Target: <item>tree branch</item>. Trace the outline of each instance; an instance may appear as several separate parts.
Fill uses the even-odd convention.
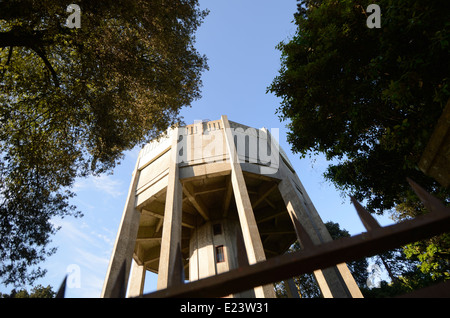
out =
[[[56,72],[47,58],[45,52],[44,46],[50,45],[52,41],[44,39],[45,31],[32,31],[32,32],[22,29],[15,28],[13,30],[5,32],[0,32],[0,47],[10,47],[10,50],[7,63],[8,64],[10,60],[13,46],[21,47],[25,47],[30,49],[34,51],[43,61],[46,66],[49,70],[53,78],[55,85],[59,88],[59,81]]]
[[[5,65],[9,65],[10,61],[12,56],[13,46],[10,46],[9,53],[8,52],[8,57],[7,61]]]
[[[43,48],[34,47],[30,47],[32,50],[36,52],[38,56],[42,59],[44,63],[49,70],[52,75],[54,82],[56,87],[59,87],[59,82],[58,77],[56,72],[49,61],[48,60],[45,54],[45,52]]]
[[[31,47],[32,45],[36,45],[43,46],[50,45],[52,41],[44,40],[44,36],[45,36],[47,32],[38,30],[39,31],[31,31],[20,28],[15,28],[11,30],[6,32],[0,32],[0,47],[4,48],[5,47],[15,46],[22,47]]]

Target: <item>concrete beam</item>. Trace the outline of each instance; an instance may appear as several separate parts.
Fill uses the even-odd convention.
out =
[[[180,166],[180,179],[184,181],[200,180],[206,178],[213,178],[219,176],[225,176],[230,174],[230,168],[229,163],[224,161],[224,162],[205,163],[187,166]]]
[[[313,207],[311,200],[305,197],[307,195],[300,182],[296,174],[289,170],[285,163],[281,159],[280,164],[280,171],[283,179],[279,184],[279,189],[287,208],[289,214],[293,223],[299,222],[307,233],[313,244],[316,245],[331,241],[332,239],[320,217],[315,209],[312,211],[311,207]],[[342,298],[352,297],[359,298],[363,297],[353,277],[348,270],[347,266],[340,265],[330,268],[313,271],[315,276],[324,297],[329,298],[335,297]],[[304,233],[297,233],[297,237],[302,237]],[[314,248],[312,245],[308,248]]]
[[[233,190],[231,182],[231,176],[228,176],[226,182],[226,188],[224,198],[224,204],[223,213],[223,217],[226,217],[228,214],[229,208],[231,201],[232,195]]]
[[[138,164],[139,166],[139,160],[137,160],[135,168],[132,174],[132,179],[130,185],[124,210],[113,250],[101,295],[102,298],[108,298],[112,296],[114,286],[119,276],[121,267],[125,263],[125,279],[126,283],[128,280],[135,244],[139,226],[140,213],[136,207],[136,188],[139,177]]]
[[[284,281],[286,290],[289,299],[290,298],[301,298],[298,290],[293,279],[294,278],[291,278]]]
[[[169,168],[168,180],[162,235],[160,258],[157,283],[157,289],[164,289],[177,283],[174,280],[174,274],[176,263],[177,249],[181,244],[182,222],[182,185],[179,179],[179,170],[177,162],[178,148],[178,141],[179,131],[176,127],[173,132]]]
[[[271,194],[278,186],[278,184],[276,183],[272,184],[268,184],[264,183],[258,190],[258,193],[259,197],[252,205],[253,210],[255,208],[263,201],[267,198],[267,196]]]
[[[195,223],[194,218],[193,216],[187,213],[183,213],[182,218],[182,226],[190,228],[194,228],[195,227]],[[164,219],[164,214],[160,212],[152,211],[149,210],[145,208],[143,210],[142,208],[142,213],[160,219]],[[159,225],[160,227],[159,223],[158,223],[156,232],[157,230],[158,232]]]
[[[287,211],[284,209],[275,210],[269,207],[265,207],[267,208],[259,209],[257,215],[258,216],[257,221],[258,224],[261,223],[265,222],[270,220],[287,214]]]
[[[209,214],[208,210],[206,206],[201,199],[195,195],[195,191],[192,185],[186,182],[183,186],[183,192],[191,203],[197,210],[202,217],[207,221],[209,220]]]
[[[127,291],[127,296],[128,298],[141,296],[143,293],[144,288],[145,278],[146,271],[144,265],[138,265],[136,261],[134,260],[133,259],[130,278],[128,292]]]
[[[245,181],[238,157],[238,155],[234,144],[234,140],[227,117],[223,115],[221,118],[222,124],[224,131],[225,139],[230,160],[231,170],[231,181],[234,194],[243,236],[245,246],[249,263],[252,264],[266,260],[263,247],[257,225],[253,212]],[[276,297],[272,286],[262,286],[254,289],[256,297],[263,297],[267,298]]]

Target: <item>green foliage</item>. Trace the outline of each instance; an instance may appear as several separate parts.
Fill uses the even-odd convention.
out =
[[[445,9],[446,1],[410,0],[381,0],[376,2],[381,8],[381,29],[369,29],[366,25],[367,14],[364,9],[374,1],[364,0],[306,0],[300,2],[295,18],[298,29],[294,37],[289,41],[278,46],[282,53],[282,65],[279,74],[268,89],[283,100],[277,111],[281,119],[288,121],[288,138],[293,150],[303,156],[314,153],[324,153],[327,159],[338,159],[338,164],[330,165],[324,176],[345,192],[350,192],[360,201],[367,200],[367,208],[380,214],[394,207],[401,200],[408,188],[405,177],[410,177],[431,192],[440,186],[417,169],[417,163],[433,131],[434,126],[450,96],[449,80],[450,76],[450,11]],[[448,189],[442,198],[449,198]]]
[[[408,258],[417,258],[420,262],[419,268],[421,272],[430,276],[432,280],[437,281],[446,280],[450,279],[450,233],[445,233],[441,235],[428,240],[409,244],[405,246],[404,251]]]
[[[434,279],[431,275],[420,270],[421,262],[413,255],[407,255],[404,248],[400,248],[386,252],[376,257],[376,264],[384,267],[389,273],[391,281],[389,282],[383,280],[378,288],[363,288],[362,292],[365,298],[379,298],[392,297],[404,295],[412,291],[426,287],[443,280],[441,279]]]
[[[28,284],[46,272],[39,269],[30,272],[28,268],[35,265],[55,251],[46,247],[56,230],[49,221],[54,216],[81,216],[67,201],[74,195],[70,190],[75,178],[108,172],[119,162],[125,151],[148,141],[182,120],[179,115],[180,109],[200,97],[200,74],[207,68],[206,61],[194,48],[194,33],[207,13],[198,9],[198,0],[116,1],[78,1],[81,11],[81,28],[66,28],[65,23],[68,16],[66,9],[71,2],[60,0],[15,0],[0,2],[0,266],[0,275],[5,283]]]
[[[450,279],[450,233],[443,233],[439,235],[423,241],[410,243],[404,246],[404,252],[407,258],[418,261],[417,267],[426,279],[426,281],[431,281],[435,282]],[[414,218],[428,212],[423,206],[423,204],[415,197],[411,195],[405,197],[401,203],[397,205],[393,214],[394,217],[399,220]]]
[[[409,0],[380,0],[375,2],[381,7],[381,28],[369,29],[366,25],[367,14],[365,10],[372,0],[304,0],[299,2],[295,20],[298,30],[291,40],[277,45],[282,54],[282,64],[279,74],[267,90],[283,99],[278,111],[280,119],[288,121],[288,138],[293,150],[303,156],[320,153],[337,163],[329,166],[324,176],[343,192],[352,195],[360,202],[365,202],[368,210],[380,214],[386,211],[392,212],[395,219],[402,220],[424,214],[426,210],[407,184],[406,177],[410,177],[431,193],[448,203],[450,199],[450,189],[442,187],[433,179],[423,174],[417,166],[437,121],[450,97],[450,12],[447,1]],[[405,270],[393,286],[403,284],[400,289],[424,286],[430,281],[447,279],[449,275],[449,244],[448,233],[435,238],[407,245],[404,252],[418,268]]]
[[[18,290],[13,289],[10,294],[1,294],[0,292],[0,298],[53,298],[56,296],[56,292],[53,291],[51,286],[49,284],[46,288],[41,285],[32,288],[30,292],[30,293],[25,289]]]

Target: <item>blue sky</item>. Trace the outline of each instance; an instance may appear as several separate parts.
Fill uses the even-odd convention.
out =
[[[190,124],[199,119],[219,119],[221,115],[227,115],[228,119],[257,128],[265,127],[279,129],[280,144],[287,154],[324,222],[331,221],[338,223],[352,235],[361,233],[364,229],[348,199],[342,196],[332,185],[325,181],[322,175],[328,164],[323,157],[300,159],[290,151],[290,147],[286,142],[286,134],[285,123],[280,122],[275,112],[280,102],[275,96],[266,93],[266,89],[277,75],[280,65],[280,52],[274,47],[280,42],[288,39],[294,35],[296,29],[292,21],[296,6],[296,0],[200,0],[201,7],[210,9],[210,13],[197,33],[197,50],[208,57],[210,70],[205,72],[203,76],[202,98],[194,103],[192,107],[184,109],[182,113],[186,124]],[[115,169],[113,174],[77,180],[73,188],[78,195],[71,201],[85,214],[83,218],[67,218],[54,220],[55,225],[61,225],[61,230],[54,237],[52,245],[58,247],[58,251],[41,266],[49,271],[47,275],[36,283],[46,286],[51,285],[56,291],[67,272],[72,273],[65,297],[99,297],[102,287],[124,206],[129,185],[139,149],[127,152],[122,163]],[[149,274],[146,283],[145,291],[155,290],[155,276]],[[383,225],[393,223],[387,217],[381,217],[378,221]],[[12,287],[5,288],[1,285],[0,292],[9,291]]]

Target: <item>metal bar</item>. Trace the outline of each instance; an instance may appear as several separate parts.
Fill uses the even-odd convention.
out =
[[[444,213],[448,213],[450,212],[450,208],[444,206],[444,204],[438,199],[429,193],[412,180],[410,178],[406,178],[411,187],[419,198],[430,213]]]
[[[61,285],[60,286],[58,291],[55,297],[56,298],[64,298],[65,296],[66,285],[67,279],[67,275],[66,275]]]
[[[363,224],[368,231],[380,228],[379,224],[373,216],[365,209],[363,207],[353,196],[350,196],[352,202]]]
[[[362,234],[314,246],[314,248],[283,255],[211,277],[181,285],[176,288],[170,288],[143,295],[142,297],[221,297],[241,291],[283,280],[298,275],[312,272],[317,269],[327,268],[343,262],[348,262],[372,255],[412,242],[428,238],[450,230],[450,213],[434,213],[417,217],[413,220],[407,220],[397,224],[378,228]]]

